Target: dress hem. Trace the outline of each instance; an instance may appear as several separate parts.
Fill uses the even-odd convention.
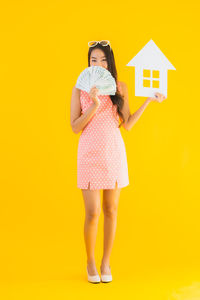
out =
[[[116,188],[116,181],[117,183],[117,188],[123,188],[129,185],[130,185],[130,183],[126,183],[126,184],[119,185],[117,180],[116,179],[115,186],[115,187],[105,187],[91,188],[90,181],[88,182],[87,187],[78,185],[77,186],[78,189],[94,190],[103,190],[110,189],[114,189]],[[88,185],[90,185],[89,187],[88,189]]]

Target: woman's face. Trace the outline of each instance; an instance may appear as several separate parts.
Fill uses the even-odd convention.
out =
[[[103,51],[102,50],[97,48],[97,49],[92,50],[90,57],[90,66],[99,66],[103,67],[107,69],[108,65],[107,63],[107,59]]]

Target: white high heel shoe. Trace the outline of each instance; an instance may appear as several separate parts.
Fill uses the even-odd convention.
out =
[[[100,283],[101,280],[99,275],[98,274],[96,275],[90,275],[88,272],[88,268],[86,268],[87,271],[88,281],[92,283]]]
[[[101,274],[101,281],[105,283],[113,281],[112,280],[112,275],[110,274],[111,275],[107,274],[104,274],[106,275]],[[109,267],[110,269],[110,266]]]

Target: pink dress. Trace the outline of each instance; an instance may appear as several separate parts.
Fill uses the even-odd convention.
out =
[[[90,190],[105,189],[114,189],[117,181],[118,189],[129,185],[129,181],[127,160],[125,146],[119,127],[119,116],[117,112],[117,106],[112,103],[109,95],[97,95],[101,103],[94,115],[83,129],[79,138],[77,161],[77,187],[81,189],[88,189],[89,185]],[[81,90],[80,97],[81,109],[83,114],[93,103],[93,100],[91,99],[86,91]],[[118,81],[117,86],[120,92],[121,88]]]

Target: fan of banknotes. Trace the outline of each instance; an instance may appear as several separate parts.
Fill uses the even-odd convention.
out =
[[[116,91],[116,84],[115,79],[108,70],[103,67],[97,66],[90,66],[83,70],[80,74],[78,78],[75,86],[79,89],[83,90],[89,93],[91,88],[94,86],[99,89],[99,94],[102,95],[115,95]]]

